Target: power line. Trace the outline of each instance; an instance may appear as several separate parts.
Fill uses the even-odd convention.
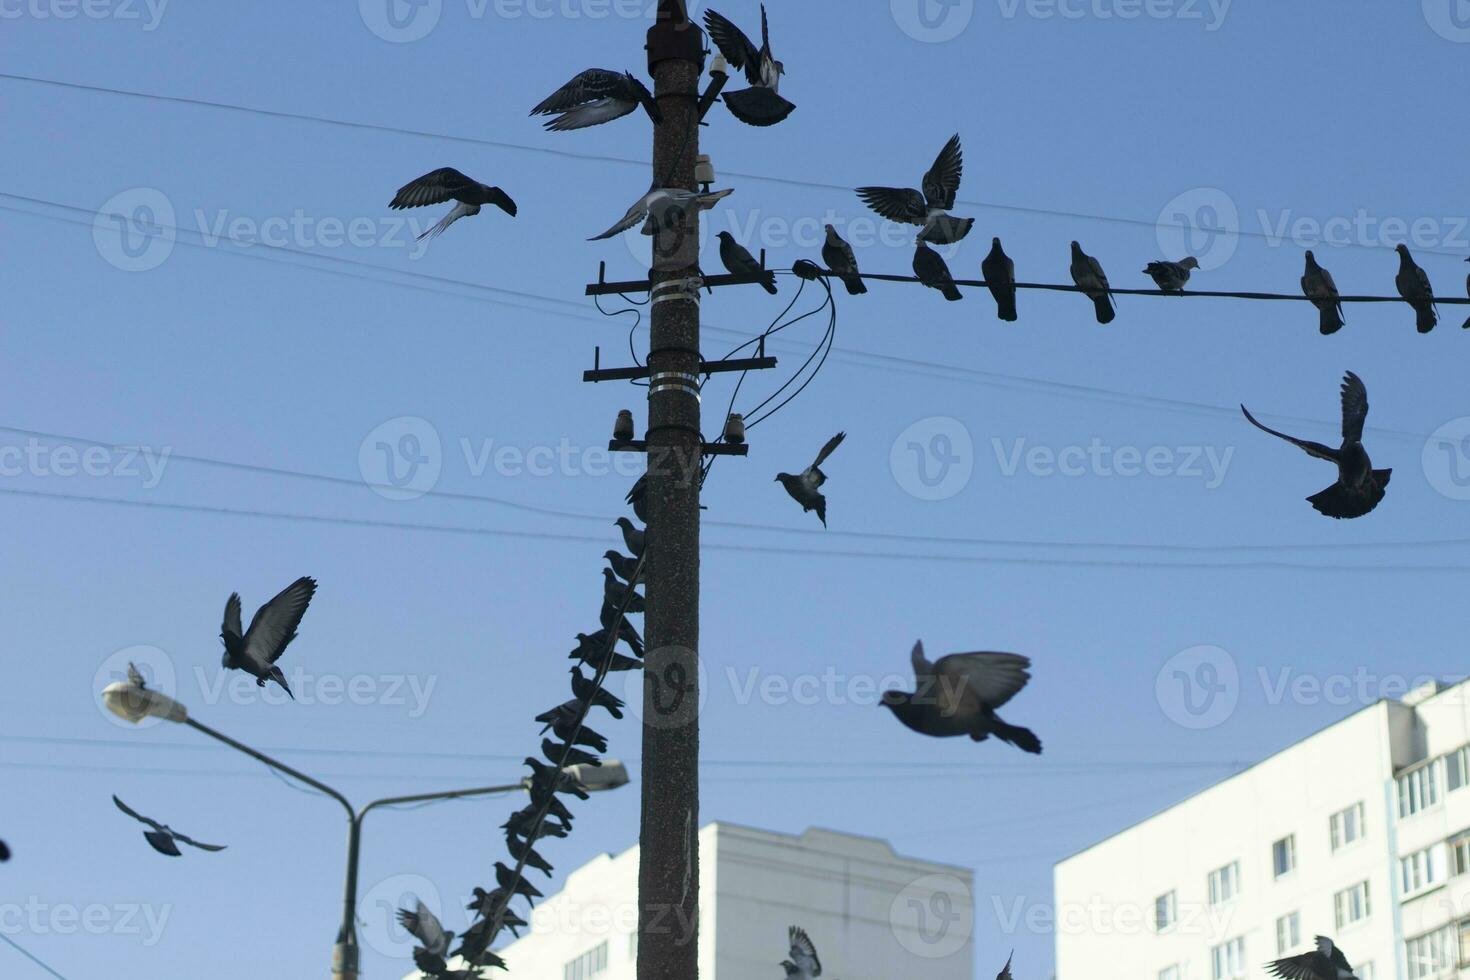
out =
[[[0,929],[0,938],[23,956],[58,980],[68,980],[63,975],[38,958],[9,937],[4,931]]]

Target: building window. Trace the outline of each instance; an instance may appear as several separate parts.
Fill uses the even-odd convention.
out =
[[[1450,925],[1429,933],[1405,941],[1407,972],[1408,980],[1421,980],[1453,974],[1457,967],[1458,952],[1456,926]]]
[[[1410,854],[1400,859],[1401,888],[1405,898],[1418,893],[1442,881],[1444,877],[1443,864],[1440,848],[1436,846]]]
[[[1299,912],[1295,911],[1277,919],[1276,923],[1277,955],[1284,954],[1299,945],[1301,941],[1300,922]]]
[[[1339,929],[1366,918],[1370,913],[1368,881],[1364,881],[1334,894],[1334,903],[1336,922]]]
[[[1451,792],[1470,784],[1470,746],[1465,746],[1445,756],[1445,763],[1446,789]]]
[[[1448,844],[1451,855],[1451,874],[1458,875],[1470,872],[1470,831],[1464,831],[1449,839]]]
[[[1211,905],[1218,905],[1236,898],[1239,891],[1239,869],[1238,862],[1233,862],[1210,873],[1208,878],[1209,898]]]
[[[1159,971],[1158,976],[1158,980],[1180,980],[1180,967],[1176,964],[1167,967]]]
[[[1293,870],[1296,865],[1296,853],[1294,835],[1289,835],[1273,843],[1272,848],[1273,871],[1276,879]]]
[[[597,946],[587,951],[564,965],[563,980],[585,980],[600,975],[607,969],[608,953],[608,944],[605,940]]]
[[[1175,891],[1171,891],[1165,894],[1158,896],[1155,901],[1155,927],[1156,931],[1162,932],[1177,921],[1177,904]]]
[[[1236,980],[1246,975],[1244,943],[1243,937],[1237,937],[1212,948],[1212,980]]]
[[[1364,834],[1364,805],[1360,802],[1333,814],[1330,818],[1331,846],[1334,852],[1362,838]]]
[[[1463,968],[1470,964],[1470,919],[1461,919],[1457,925],[1458,937],[1458,967]]]
[[[1400,776],[1397,781],[1399,818],[1406,818],[1436,805],[1439,801],[1438,768],[1437,759],[1428,764]]]

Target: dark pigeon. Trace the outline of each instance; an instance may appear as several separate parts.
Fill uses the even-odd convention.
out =
[[[628,613],[643,613],[646,608],[644,597],[631,587],[621,583],[611,567],[605,567],[603,571],[604,577],[604,603],[615,611],[621,609]]]
[[[552,131],[568,131],[606,123],[632,113],[641,106],[655,124],[662,123],[662,114],[651,93],[643,82],[631,73],[594,68],[582,71],[531,110],[531,115],[548,115],[556,117],[544,123],[546,129]]]
[[[275,681],[295,700],[283,674],[276,663],[297,635],[297,630],[317,587],[315,579],[302,576],[257,610],[247,632],[241,629],[241,600],[238,593],[232,593],[227,602],[222,624],[221,636],[225,649],[221,664],[227,669],[241,669],[255,677],[258,686],[263,687],[267,680]]]
[[[763,127],[777,124],[789,116],[796,106],[779,95],[780,78],[785,72],[784,65],[773,57],[770,46],[768,22],[765,7],[761,5],[761,27],[762,45],[758,50],[745,34],[730,21],[713,10],[706,10],[704,21],[710,36],[731,67],[743,72],[751,88],[723,93],[722,98],[730,112],[739,120],[750,125]]]
[[[517,214],[517,205],[501,188],[483,184],[450,167],[443,167],[417,178],[400,188],[388,206],[392,209],[403,209],[438,204],[453,200],[458,202],[439,222],[418,236],[418,240],[428,237],[436,237],[461,217],[477,215],[484,205],[494,205],[513,217]]]
[[[500,905],[504,904],[508,906],[507,893],[504,889],[498,888],[488,893],[478,886],[473,889],[474,900],[466,905],[466,909],[473,911],[483,920],[465,934],[465,941],[471,941],[470,933],[479,928],[482,934],[487,931]],[[513,910],[506,906],[500,913],[502,926],[508,929],[519,939],[519,929],[529,924]]]
[[[1181,293],[1190,276],[1191,270],[1199,268],[1198,260],[1191,255],[1177,262],[1169,261],[1150,261],[1143,271],[1152,278],[1158,288],[1163,291]]]
[[[760,264],[745,247],[736,242],[732,234],[727,231],[720,231],[717,236],[720,242],[719,251],[722,263],[730,274],[742,277],[756,277],[766,292],[774,295],[778,292],[774,272],[763,270]]]
[[[554,869],[530,844],[522,841],[515,836],[507,835],[507,847],[512,857],[519,861],[523,861],[525,867],[531,867],[541,871],[548,877],[552,876]]]
[[[977,742],[985,740],[992,735],[1029,753],[1041,754],[1041,742],[1030,729],[1005,723],[995,712],[1024,687],[1029,679],[1030,659],[1013,653],[979,652],[949,654],[935,663],[926,661],[921,641],[916,643],[910,655],[916,678],[916,692],[888,691],[881,696],[881,703],[892,711],[901,723],[913,730],[934,737],[968,736]]]
[[[625,497],[625,501],[631,505],[636,517],[646,525],[648,520],[646,495],[647,483],[646,473],[638,478]]]
[[[575,666],[571,670],[571,688],[574,695],[581,702],[603,707],[616,719],[621,719],[623,715],[621,710],[624,706],[624,702],[609,692],[598,687],[582,674],[579,667]]]
[[[1015,269],[1013,260],[1004,252],[999,237],[993,237],[991,250],[981,264],[982,276],[997,305],[997,316],[1001,321],[1013,322],[1018,319],[1016,304]]]
[[[1315,937],[1315,949],[1309,952],[1272,961],[1266,965],[1268,972],[1282,980],[1357,980],[1354,969],[1345,956],[1330,938],[1320,935]]]
[[[1070,270],[1073,281],[1094,303],[1097,322],[1101,324],[1110,323],[1115,317],[1115,311],[1106,274],[1097,260],[1083,252],[1079,243],[1074,240],[1071,244],[1071,259]]]
[[[639,583],[646,580],[646,569],[640,568],[638,560],[621,554],[613,550],[608,550],[603,556],[608,562],[615,574],[626,583],[632,583],[635,577]]]
[[[955,218],[947,213],[953,208],[962,176],[962,149],[959,136],[955,133],[945,145],[922,181],[922,189],[870,186],[857,188],[857,194],[864,203],[881,216],[892,221],[916,225],[921,229],[916,240],[940,245],[956,243],[966,237],[974,222],[974,218]]]
[[[421,947],[414,947],[413,956],[416,967],[423,973],[434,980],[477,980],[481,975],[478,970],[471,968],[461,968],[451,969],[442,955],[431,952]]]
[[[133,810],[120,800],[117,796],[113,794],[112,799],[117,808],[122,812],[153,829],[144,832],[144,837],[153,849],[164,855],[177,857],[182,855],[176,843],[180,842],[208,852],[217,852],[226,848],[222,845],[215,845],[199,842],[173,830],[169,827],[142,815]]]
[[[521,895],[529,900],[542,897],[542,893],[522,877],[517,876],[513,869],[498,861],[494,865],[498,887],[505,891]]]
[[[644,647],[642,638],[636,629],[626,617],[618,617],[616,608],[604,603],[600,611],[600,621],[603,629],[611,629],[616,625],[619,639],[627,643],[629,647],[636,656],[641,658],[644,654]]]
[[[917,278],[925,285],[941,292],[947,301],[960,301],[962,297],[943,258],[922,241],[917,244],[913,260],[913,270]]]
[[[543,738],[541,744],[544,757],[554,765],[567,766],[581,764],[597,767],[601,767],[601,761],[595,755],[555,741],[549,738]]]
[[[1322,335],[1330,335],[1340,329],[1345,323],[1338,290],[1330,272],[1318,264],[1312,251],[1305,252],[1305,269],[1301,281],[1302,291],[1319,311],[1319,330]]]
[[[533,804],[513,813],[501,827],[507,834],[529,840],[540,809]],[[564,838],[569,835],[570,826],[547,819],[543,820],[536,834],[536,839],[548,837]]]
[[[827,478],[820,466],[845,438],[845,432],[840,432],[827,441],[812,464],[797,475],[781,472],[774,479],[781,483],[790,496],[803,506],[803,513],[815,510],[825,528],[826,499],[819,489],[825,484]]]
[[[1430,332],[1437,323],[1437,314],[1433,299],[1433,291],[1425,271],[1415,263],[1406,245],[1400,244],[1396,247],[1400,260],[1400,268],[1395,281],[1399,293],[1416,312],[1416,328],[1420,334]]]
[[[548,788],[553,796],[557,793],[565,793],[573,795],[582,800],[588,799],[588,794],[572,776],[554,766],[550,766],[532,757],[525,757],[524,764],[532,770],[532,780],[531,795],[533,800],[544,799]]]
[[[839,235],[833,225],[827,223],[825,227],[826,237],[822,250],[822,257],[829,270],[840,277],[850,295],[866,294],[867,288],[861,276],[851,245]]]
[[[592,635],[577,633],[578,645],[569,655],[569,659],[577,659],[586,664],[595,671],[601,666],[607,654],[607,630],[601,630]],[[643,665],[639,660],[623,656],[613,651],[608,668],[608,672],[616,672],[641,669]]]
[[[621,529],[626,548],[635,557],[642,557],[646,540],[644,530],[635,526],[627,517],[619,517],[614,523]]]

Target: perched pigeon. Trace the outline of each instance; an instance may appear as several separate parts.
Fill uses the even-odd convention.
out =
[[[1071,244],[1071,259],[1070,272],[1075,283],[1094,302],[1097,322],[1101,324],[1111,323],[1115,316],[1115,311],[1109,290],[1109,284],[1105,273],[1097,260],[1083,252],[1079,243],[1074,240]]]
[[[569,659],[579,659],[595,671],[601,665],[606,654],[607,638],[607,630],[601,630],[590,636],[584,633],[577,634],[579,645],[569,654]],[[639,669],[644,665],[638,660],[613,652],[608,668],[610,672],[625,671]]]
[[[568,773],[554,766],[549,766],[534,758],[529,756],[524,759],[524,764],[532,770],[530,794],[533,800],[539,803],[546,798],[548,787],[551,795],[558,793],[567,793],[583,800],[588,799],[588,794],[581,784]]]
[[[537,716],[536,720],[544,723],[539,735],[551,730],[565,741],[576,728],[577,719],[581,712],[581,702],[573,699]],[[607,751],[607,743],[605,738],[584,725],[581,728],[574,743],[590,745],[595,751],[603,752]]]
[[[221,638],[225,648],[221,663],[225,669],[241,669],[255,677],[258,686],[263,687],[268,679],[276,682],[295,700],[283,674],[276,663],[297,635],[297,630],[317,587],[314,579],[303,576],[284,589],[255,613],[248,631],[241,629],[241,600],[238,593],[232,593],[227,602],[222,624]]]
[[[833,225],[827,223],[825,227],[826,237],[822,250],[822,257],[829,270],[840,277],[850,295],[859,295],[867,292],[867,288],[861,277],[853,250],[850,244],[839,235]]]
[[[915,276],[924,284],[941,292],[947,301],[958,301],[963,299],[943,258],[923,241],[918,241],[912,263]]]
[[[624,442],[633,440],[635,434],[633,417],[631,410],[624,409],[619,411],[615,421],[613,438],[617,441]]]
[[[825,483],[827,478],[820,466],[845,438],[845,432],[839,432],[827,441],[812,464],[798,475],[781,472],[776,475],[775,480],[781,483],[790,496],[803,506],[803,513],[815,510],[825,528],[826,499],[819,489]]]
[[[501,828],[509,834],[525,839],[529,839],[540,809],[532,804],[514,813]],[[571,829],[568,825],[544,819],[536,832],[536,839],[548,837],[565,838]]]
[[[1416,326],[1419,333],[1426,333],[1432,330],[1437,322],[1437,314],[1433,299],[1433,291],[1425,271],[1415,263],[1406,245],[1400,244],[1396,247],[1400,260],[1400,267],[1395,280],[1399,294],[1412,306],[1416,313]]]
[[[1466,322],[1462,325],[1462,329],[1470,329],[1470,318],[1467,318]],[[1467,293],[1470,293],[1470,275],[1467,275]],[[1468,258],[1464,261],[1470,262],[1470,258]]]
[[[413,956],[416,967],[423,973],[434,980],[477,980],[481,975],[478,970],[471,968],[449,968],[444,957],[421,947],[414,947]]]
[[[473,889],[474,900],[466,905],[466,909],[473,911],[483,919],[490,920],[495,916],[500,905],[507,904],[506,897],[507,893],[504,889],[498,888],[491,892],[487,892],[478,886]],[[500,911],[502,925],[510,929],[513,935],[519,936],[518,929],[529,924],[511,908],[507,907]]]
[[[645,84],[631,73],[594,68],[581,72],[531,110],[531,115],[551,115],[556,117],[543,124],[548,131],[568,131],[606,123],[631,113],[641,105],[655,125],[662,122],[662,113]]]
[[[646,578],[646,569],[640,567],[638,560],[621,554],[614,550],[609,550],[603,554],[615,574],[625,582],[631,582],[636,574],[638,582],[643,582]]]
[[[997,315],[1000,320],[1011,322],[1017,321],[1015,276],[1014,261],[1004,252],[999,237],[993,237],[991,250],[981,264],[982,276],[997,305]]]
[[[645,474],[638,478],[625,497],[625,501],[631,505],[637,518],[646,524],[648,520],[647,509],[647,479]]]
[[[455,933],[444,930],[441,921],[423,904],[422,900],[417,900],[415,910],[401,908],[397,909],[397,918],[400,924],[417,939],[422,948],[436,955],[447,955]]]
[[[645,545],[645,533],[643,529],[637,528],[627,517],[619,517],[614,524],[619,527],[622,533],[626,548],[635,558],[642,556]]]
[[[606,630],[616,627],[619,639],[627,643],[634,655],[640,658],[644,656],[644,647],[642,637],[626,616],[619,616],[617,608],[604,603],[600,611],[600,620],[602,628]]]
[[[463,935],[460,945],[454,954],[463,958],[465,962],[482,966],[497,966],[504,970],[504,961],[488,948],[493,941],[497,932],[493,911],[492,914],[474,923]],[[512,925],[512,920],[518,920],[522,927],[526,923],[508,908],[501,913],[500,926],[510,929],[513,935],[519,936],[518,928]]]
[[[761,4],[761,26],[762,46],[758,51],[747,36],[729,20],[713,10],[707,10],[704,19],[708,32],[731,67],[743,71],[751,88],[723,93],[722,98],[730,112],[739,120],[753,126],[769,126],[782,122],[796,107],[778,94],[780,79],[784,72],[784,65],[772,56],[766,10]]]
[[[628,209],[623,218],[602,234],[592,237],[590,241],[604,240],[620,234],[642,223],[642,234],[652,236],[657,229],[671,228],[682,222],[690,210],[709,210],[719,201],[733,192],[733,188],[703,193],[676,188],[653,187]]]
[[[601,760],[592,754],[573,747],[568,747],[563,743],[559,743],[549,738],[543,738],[541,745],[544,757],[555,765],[561,765],[565,766],[583,764],[595,767],[601,767]]]
[[[389,205],[391,209],[402,209],[443,203],[452,199],[458,203],[439,222],[418,236],[418,240],[428,237],[436,237],[461,217],[477,215],[483,205],[495,205],[513,217],[517,215],[517,205],[501,188],[483,184],[450,167],[443,167],[417,178],[400,188]]]
[[[1336,450],[1325,445],[1292,437],[1262,424],[1242,405],[1241,409],[1251,423],[1264,431],[1294,444],[1311,456],[1336,463],[1338,467],[1338,479],[1334,484],[1306,499],[1322,514],[1338,519],[1359,517],[1372,511],[1384,497],[1392,469],[1374,470],[1361,441],[1368,408],[1366,388],[1357,375],[1348,370],[1341,385],[1342,427],[1342,445]]]
[[[606,566],[603,570],[604,580],[604,603],[615,610],[622,609],[627,613],[641,613],[645,611],[646,605],[644,598],[631,587],[618,580],[612,568]]]
[[[799,259],[792,265],[792,271],[798,278],[808,281],[816,281],[823,278],[823,269],[809,259]]]
[[[169,827],[142,815],[133,810],[120,800],[117,796],[113,794],[112,799],[117,808],[127,815],[152,828],[142,834],[153,849],[162,854],[169,856],[182,856],[176,842],[181,842],[205,851],[215,852],[225,849],[225,846],[208,844],[196,841],[173,830]]]
[[[864,203],[881,216],[890,220],[919,226],[921,230],[916,240],[942,245],[958,242],[968,234],[973,224],[974,218],[954,218],[947,213],[954,205],[962,174],[962,152],[960,138],[956,133],[945,145],[922,181],[922,191],[913,189],[872,186],[858,188],[857,193]]]
[[[1330,272],[1318,264],[1312,251],[1308,250],[1305,255],[1305,270],[1301,280],[1302,291],[1319,311],[1320,321],[1319,330],[1322,335],[1330,335],[1342,327],[1345,321],[1337,287]]]
[[[531,867],[541,871],[548,877],[552,876],[554,869],[534,848],[531,844],[525,842],[514,836],[507,835],[507,848],[511,855],[518,861],[523,861],[525,867]]]
[[[1005,723],[995,711],[1009,701],[1029,680],[1030,659],[1013,653],[979,652],[949,654],[932,663],[926,661],[921,641],[915,643],[911,658],[916,677],[916,692],[885,691],[880,702],[892,711],[901,723],[915,731],[935,737],[968,736],[979,743],[992,735],[1029,753],[1040,754],[1043,746],[1030,729]]]
[[[575,666],[570,671],[572,676],[571,689],[576,698],[584,703],[590,702],[592,706],[603,706],[615,719],[622,719],[624,702],[609,692],[598,687],[582,674],[579,667]]]
[[[774,295],[778,292],[774,272],[763,270],[761,265],[746,248],[737,242],[729,231],[720,231],[717,236],[720,242],[719,251],[723,266],[733,275],[743,277],[759,277],[759,282],[767,292]]]
[[[1166,292],[1182,292],[1190,277],[1191,270],[1199,268],[1198,260],[1191,255],[1180,261],[1150,261],[1143,271],[1152,278],[1159,289]]]
[[[1330,938],[1320,935],[1315,937],[1316,950],[1310,952],[1278,959],[1266,964],[1269,973],[1283,980],[1356,980],[1355,970]]]
[[[542,897],[542,893],[529,882],[515,873],[513,869],[498,860],[494,865],[498,887],[509,893],[522,895],[529,900]]]
[[[810,980],[821,975],[822,969],[814,945],[806,932],[800,927],[793,925],[788,928],[789,957],[780,964],[785,968],[787,980]]]

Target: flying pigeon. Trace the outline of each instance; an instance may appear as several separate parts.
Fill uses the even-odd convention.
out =
[[[604,240],[620,234],[641,223],[643,235],[653,235],[656,229],[669,228],[682,221],[690,209],[709,210],[719,201],[733,192],[733,188],[703,193],[676,188],[661,188],[654,186],[632,205],[621,219],[605,232],[590,239],[594,241]]]
[[[996,980],[1014,980],[1010,969],[1013,957],[1013,949],[1002,969],[997,975]]]
[[[1301,280],[1302,291],[1319,311],[1320,321],[1319,330],[1322,335],[1330,335],[1342,327],[1345,321],[1337,287],[1330,272],[1318,264],[1312,251],[1308,250],[1305,255],[1305,270]]]
[[[594,707],[603,706],[615,719],[620,719],[624,716],[621,710],[624,706],[624,702],[609,692],[598,687],[582,674],[578,666],[573,666],[570,671],[572,676],[571,688],[575,698],[584,703],[590,702]]]
[[[1330,938],[1320,935],[1315,937],[1316,950],[1310,952],[1278,959],[1266,964],[1267,970],[1273,975],[1284,980],[1356,980],[1355,970]]]
[[[645,530],[635,527],[630,520],[625,517],[619,517],[614,524],[619,527],[622,533],[626,548],[635,558],[642,556],[645,544]]]
[[[720,242],[719,251],[722,263],[732,275],[743,277],[759,277],[759,282],[767,292],[774,295],[778,292],[774,273],[763,269],[761,265],[746,248],[738,243],[729,231],[720,231],[717,236]]]
[[[417,939],[422,948],[433,954],[442,956],[448,953],[454,934],[444,929],[439,919],[418,899],[414,910],[403,908],[397,909],[397,918],[400,924]]]
[[[1322,514],[1338,519],[1359,517],[1372,511],[1384,497],[1392,469],[1374,470],[1361,441],[1368,408],[1366,388],[1358,376],[1349,370],[1345,374],[1341,387],[1342,422],[1342,445],[1335,450],[1325,445],[1295,438],[1263,425],[1241,404],[1241,409],[1251,423],[1264,431],[1294,444],[1311,456],[1336,463],[1338,467],[1338,479],[1334,484],[1306,499]]]
[[[840,236],[832,224],[825,225],[826,237],[822,250],[822,257],[828,268],[842,279],[849,295],[859,295],[867,292],[867,288],[860,275],[852,246]]]
[[[997,305],[997,315],[1000,320],[1012,322],[1017,320],[1016,304],[1015,269],[1013,260],[1004,252],[999,237],[993,237],[991,250],[981,264],[982,276]]]
[[[812,464],[798,475],[781,472],[776,475],[775,480],[781,483],[790,496],[802,505],[804,513],[815,509],[825,528],[826,497],[818,491],[828,479],[819,466],[845,439],[845,432],[839,432],[827,441]]]
[[[637,559],[623,555],[614,550],[610,550],[604,553],[604,557],[608,562],[617,576],[625,582],[631,582],[636,573],[639,582],[646,580],[646,569],[639,568],[639,563]]]
[[[295,700],[283,674],[276,663],[296,636],[300,623],[317,587],[315,579],[303,576],[284,589],[255,613],[248,631],[241,631],[241,600],[238,593],[232,593],[227,602],[222,624],[221,637],[225,648],[221,663],[225,669],[241,669],[255,677],[257,686],[263,687],[267,680],[275,681]]]
[[[443,203],[455,199],[456,205],[439,222],[418,236],[417,241],[428,237],[436,237],[461,218],[478,214],[483,205],[495,205],[513,217],[518,213],[515,202],[500,188],[479,183],[453,168],[443,167],[417,178],[400,188],[388,207],[392,209],[402,209]]]
[[[1395,281],[1399,294],[1416,310],[1416,328],[1421,334],[1431,331],[1437,323],[1437,313],[1433,301],[1433,292],[1426,273],[1414,262],[1406,245],[1400,243],[1396,248],[1400,258],[1400,268]]]
[[[594,755],[583,750],[568,747],[549,738],[543,738],[541,745],[544,757],[555,765],[576,765],[580,764],[596,767],[601,767],[601,760]]]
[[[618,412],[615,422],[613,437],[614,441],[625,442],[633,440],[635,434],[633,418],[631,410],[623,409]]]
[[[584,633],[577,634],[579,645],[569,654],[569,659],[579,659],[595,671],[602,663],[606,653],[607,634],[606,630],[600,630],[591,636]],[[610,672],[625,671],[639,669],[644,665],[638,660],[613,652],[608,668]]]
[[[1182,293],[1184,285],[1189,281],[1191,269],[1199,269],[1198,260],[1191,255],[1180,261],[1150,261],[1143,271],[1152,278],[1159,289],[1166,292]]]
[[[143,835],[152,848],[159,853],[169,856],[182,856],[176,842],[181,842],[205,851],[216,852],[226,848],[222,845],[214,845],[196,841],[173,830],[169,827],[142,815],[133,810],[120,800],[117,796],[113,794],[112,799],[117,808],[127,815],[152,828]]]
[[[532,845],[523,841],[511,835],[507,835],[507,849],[517,861],[523,861],[524,866],[534,868],[541,871],[548,877],[552,876],[554,867],[535,851]]]
[[[962,174],[962,152],[960,138],[956,133],[945,145],[922,181],[922,191],[913,189],[872,186],[858,188],[857,193],[864,203],[881,216],[892,221],[917,225],[921,230],[916,240],[942,245],[958,242],[968,234],[973,224],[974,218],[954,218],[947,213],[954,205]]]
[[[935,737],[968,736],[979,743],[992,735],[1029,753],[1040,754],[1043,746],[1030,729],[1005,723],[995,712],[1023,688],[1029,679],[1030,659],[1013,653],[979,652],[949,654],[933,664],[926,660],[921,642],[916,642],[911,654],[916,680],[916,692],[885,691],[880,702],[892,711],[901,723],[915,731]]]
[[[785,968],[787,980],[810,980],[821,975],[822,969],[814,945],[806,932],[800,927],[793,925],[788,928],[789,949],[788,958],[780,964]]]
[[[622,609],[627,613],[641,613],[645,611],[646,605],[644,598],[632,588],[619,581],[612,568],[606,567],[603,569],[604,579],[604,602],[614,610]]]
[[[531,115],[550,115],[556,117],[544,123],[546,129],[552,131],[568,131],[602,124],[632,113],[641,105],[655,125],[662,122],[662,113],[645,84],[631,73],[594,68],[581,72],[531,110]]]
[[[1470,329],[1470,318],[1467,318],[1466,322],[1462,325],[1462,329]],[[1467,275],[1467,293],[1470,293],[1470,275]],[[1470,258],[1468,258],[1464,261],[1470,262]]]
[[[773,57],[770,45],[768,24],[765,7],[761,4],[761,26],[762,46],[758,51],[747,36],[729,20],[711,9],[705,12],[705,25],[711,37],[732,68],[743,71],[751,88],[722,94],[722,98],[729,110],[738,120],[754,126],[771,126],[783,121],[796,107],[778,94],[780,79],[784,72],[784,65]]]
[[[922,240],[917,243],[913,261],[913,269],[916,276],[924,285],[940,291],[948,301],[960,301],[962,297],[943,258]]]
[[[1109,284],[1105,273],[1097,260],[1083,252],[1079,243],[1074,240],[1071,244],[1071,259],[1070,272],[1075,283],[1094,302],[1097,322],[1101,324],[1111,323],[1115,316],[1115,311],[1109,290]]]

